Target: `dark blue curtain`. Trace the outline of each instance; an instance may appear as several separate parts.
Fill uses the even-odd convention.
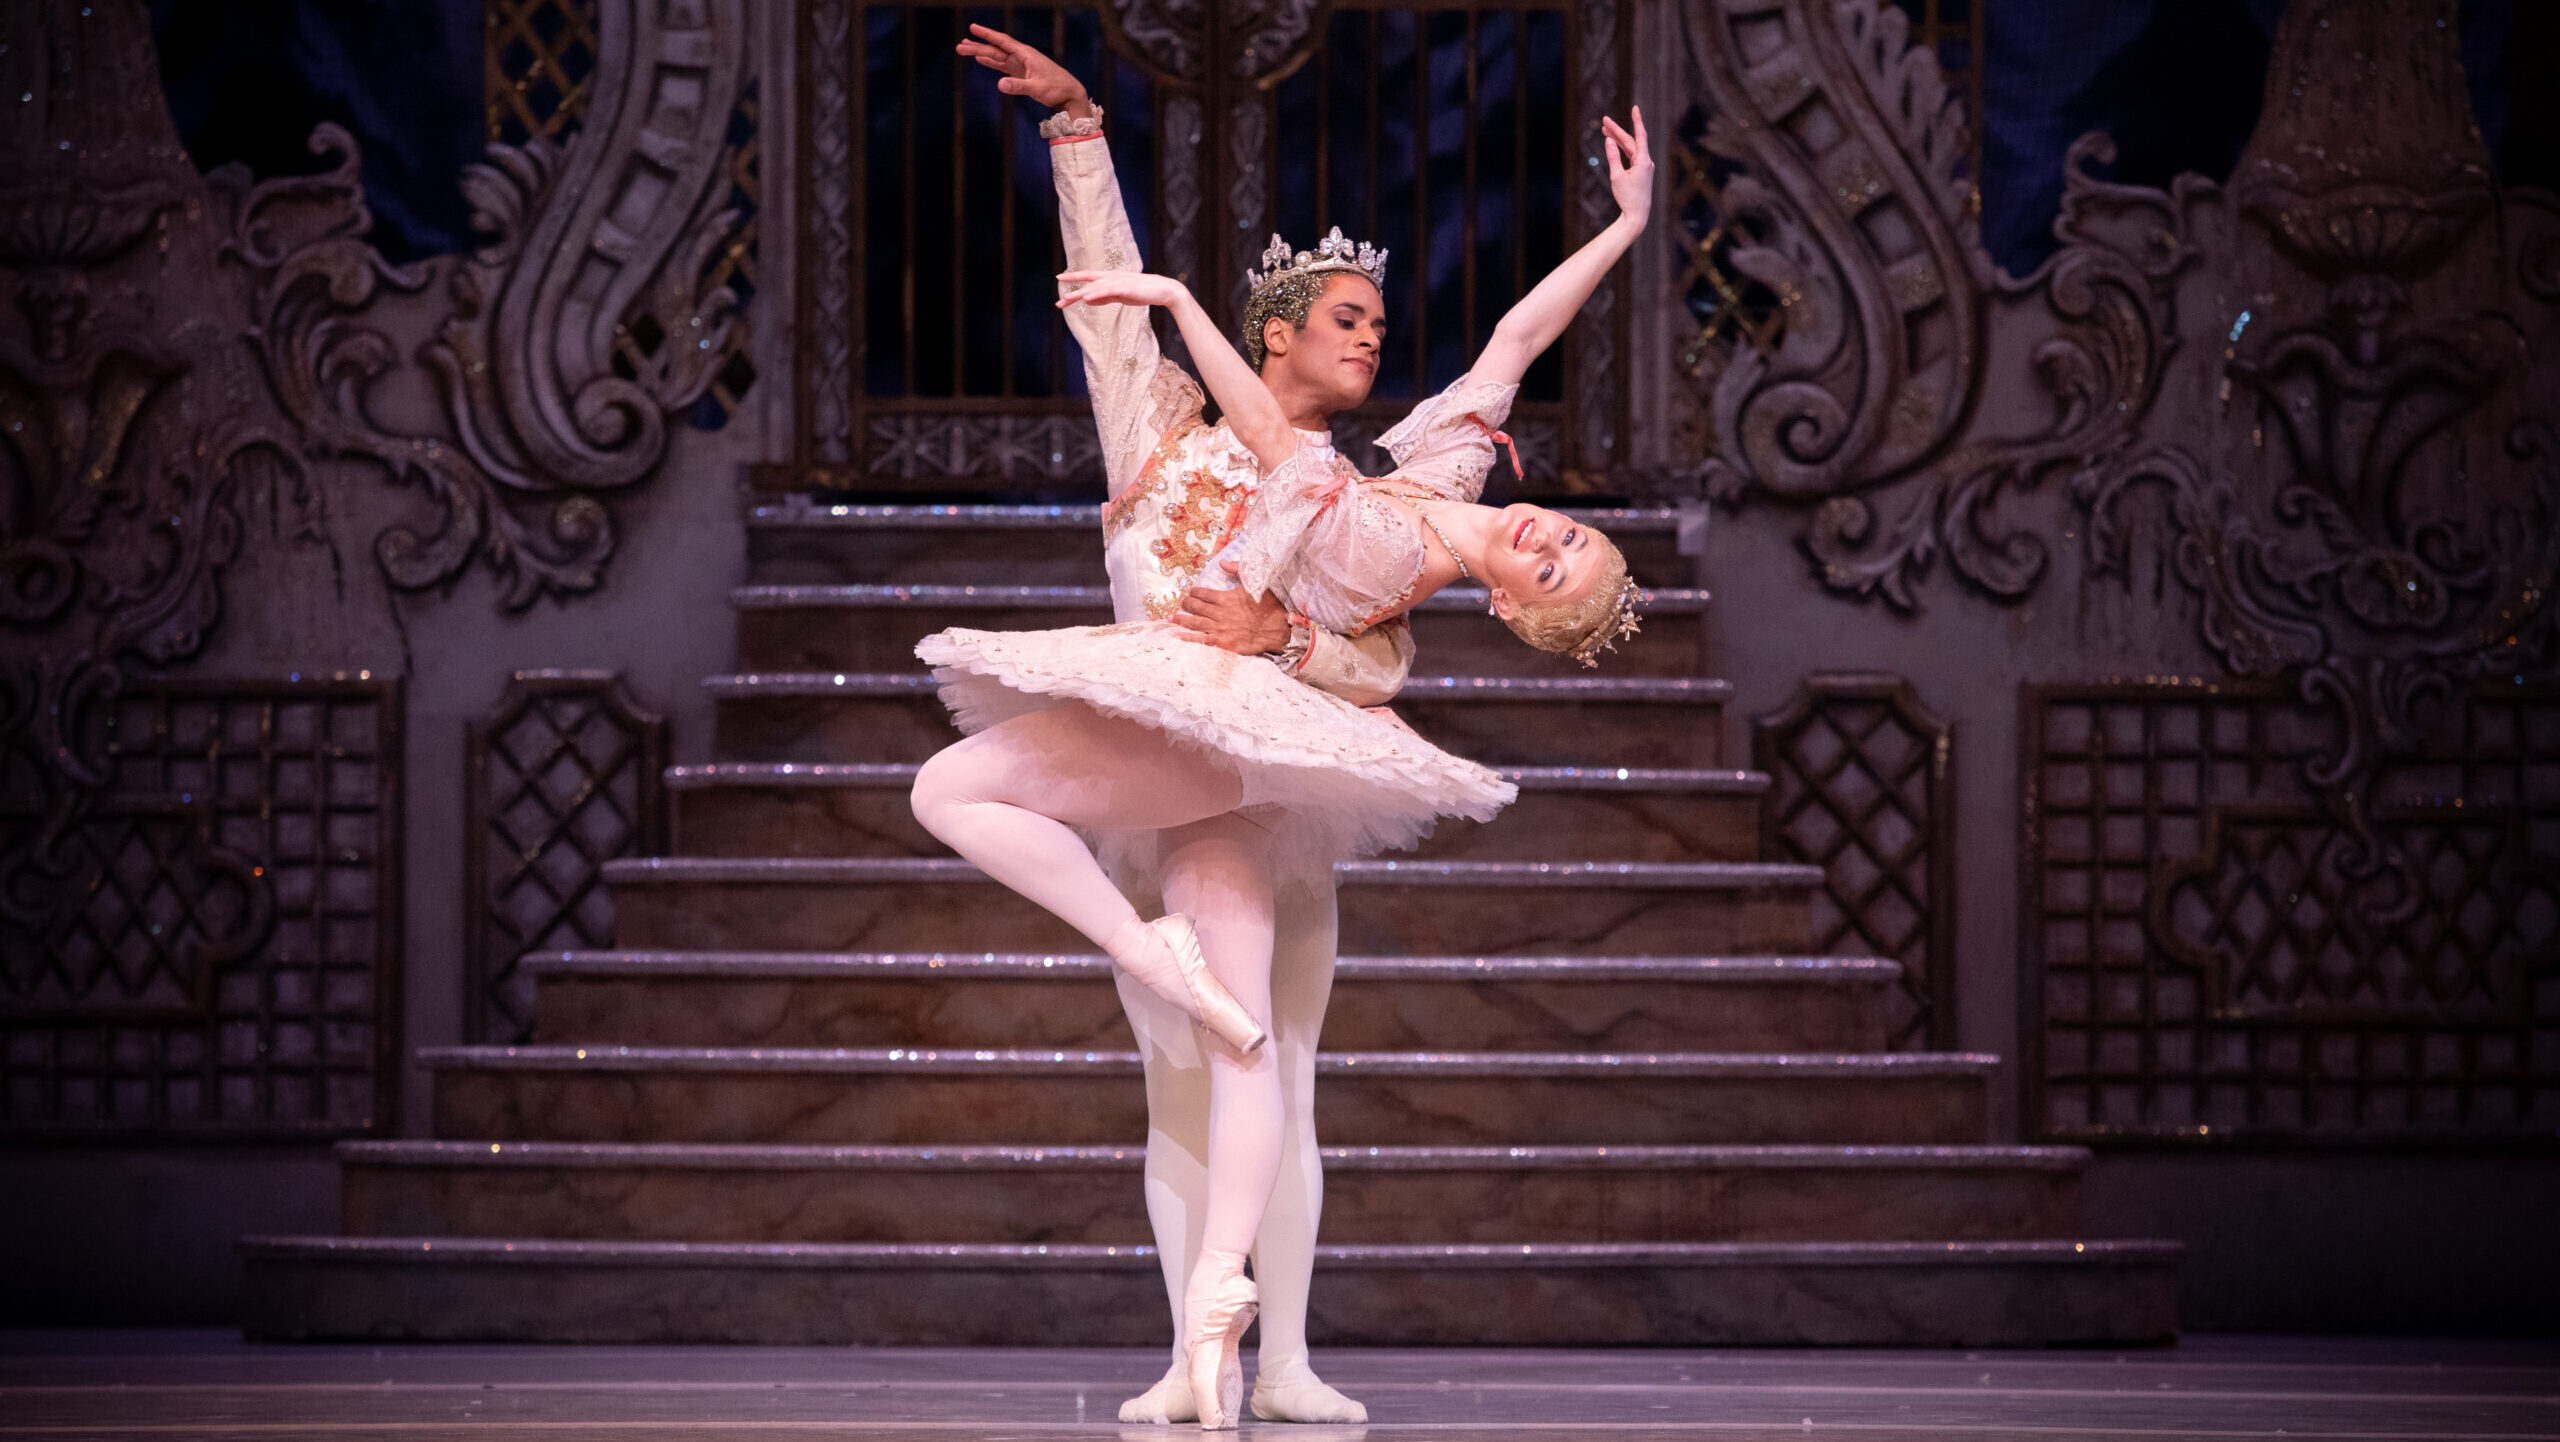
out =
[[[394,260],[466,249],[468,214],[457,183],[461,167],[479,158],[484,146],[483,94],[484,24],[482,0],[145,0],[154,23],[164,87],[179,133],[201,169],[239,160],[263,177],[317,169],[306,143],[313,128],[324,119],[344,126],[359,141],[366,194],[375,217],[374,241]]]
[[[2107,174],[2129,183],[2161,185],[2183,171],[2227,179],[2257,119],[2270,41],[2285,0],[1992,0],[1987,13],[1983,176],[1983,239],[1996,260],[2016,274],[2030,270],[2055,248],[2050,231],[2062,195],[2062,157],[2073,140],[2090,130],[2106,130],[2117,142],[2119,157]],[[2515,0],[2466,0],[2462,7],[2463,53],[2476,113],[2493,154],[2499,153],[2507,129],[2510,45],[2516,22]]]

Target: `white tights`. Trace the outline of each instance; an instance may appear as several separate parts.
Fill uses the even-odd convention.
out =
[[[1076,831],[1164,831],[1167,908],[1192,916],[1209,969],[1266,1029],[1272,1028],[1274,915],[1268,831],[1235,811],[1243,798],[1240,779],[1205,755],[1150,728],[1070,703],[1015,717],[948,747],[921,766],[912,795],[913,813],[927,830],[994,879],[1061,918],[1108,952],[1140,918]],[[1285,1141],[1281,1048],[1267,1045],[1248,1057],[1205,1045],[1208,1074],[1207,1193],[1197,1239],[1184,1250],[1251,1251],[1270,1201]],[[1149,1145],[1150,1211],[1156,1211],[1155,1146]]]

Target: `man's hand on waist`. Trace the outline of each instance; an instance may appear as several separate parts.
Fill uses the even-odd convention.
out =
[[[1288,648],[1292,630],[1285,605],[1275,599],[1254,596],[1239,588],[1216,589],[1197,586],[1186,593],[1178,612],[1172,618],[1185,632],[1188,639],[1244,655],[1259,655]]]

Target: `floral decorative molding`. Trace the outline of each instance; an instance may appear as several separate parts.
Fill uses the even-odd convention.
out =
[[[2024,598],[2044,579],[2050,557],[2047,541],[2003,513],[2001,502],[2063,470],[2079,470],[2125,447],[2151,410],[2173,342],[2171,286],[2195,257],[2184,214],[2210,186],[2188,179],[2170,193],[2109,185],[2088,172],[2114,155],[2104,136],[2087,136],[2069,152],[2058,254],[2024,280],[1998,275],[1980,243],[1972,203],[1965,116],[1929,49],[1889,0],[1722,0],[1683,13],[1693,71],[1710,110],[1706,150],[1739,169],[1716,196],[1719,219],[1735,231],[1730,265],[1778,296],[1782,324],[1773,342],[1727,334],[1702,370],[1712,378],[1700,479],[1710,496],[1731,506],[1758,501],[1810,511],[1801,542],[1827,588],[1914,611],[1918,585],[1942,552],[1959,579],[1995,599]],[[1978,411],[1987,382],[2015,375],[2047,399],[2046,416],[2024,435],[1987,435]],[[1996,351],[1995,335],[2038,333],[2022,356]],[[2003,311],[2028,323],[1994,326]]]
[[[2560,665],[2560,464],[2560,373],[2548,341],[2560,324],[2542,269],[2560,241],[2560,204],[2547,194],[2497,190],[2470,108],[2444,0],[2365,5],[2303,0],[2280,24],[2264,114],[2229,190],[2243,277],[2259,281],[2220,358],[2219,384],[2236,424],[2141,450],[2079,476],[2073,495],[2087,511],[2094,571],[2124,572],[2134,563],[2137,499],[2163,495],[2173,573],[2198,598],[2198,635],[2232,676],[2284,681],[2344,723],[2338,743],[2306,762],[2340,823],[2372,842],[2363,784],[2383,757],[2407,751],[2431,723],[2426,712],[2486,683],[2521,686]],[[2395,864],[2378,845],[2362,866]]]
[[[284,408],[327,451],[370,460],[426,494],[437,514],[423,525],[394,525],[375,540],[375,554],[393,585],[410,590],[444,583],[479,555],[505,583],[504,605],[595,588],[615,541],[610,513],[597,497],[652,476],[667,454],[666,414],[699,398],[725,355],[735,296],[698,283],[738,221],[727,209],[726,125],[746,76],[748,0],[695,0],[659,5],[610,0],[599,7],[600,52],[584,126],[564,144],[497,145],[462,178],[484,244],[468,258],[394,270],[365,244],[354,142],[333,125],[314,133],[314,153],[338,155],[340,164],[323,177],[268,182],[249,193],[234,250],[256,280],[261,352]],[[386,291],[425,292],[441,273],[450,312],[420,357],[437,378],[450,435],[407,435],[378,423],[365,406],[367,387],[398,363],[385,335],[354,321]],[[335,200],[349,223],[287,238],[266,213],[279,203]],[[669,337],[636,376],[615,373],[615,331],[646,323]]]
[[[510,608],[599,586],[615,537],[607,501],[665,468],[669,415],[709,385],[736,308],[727,290],[702,284],[733,228],[728,124],[748,75],[748,0],[599,0],[600,61],[585,125],[566,142],[495,148],[464,179],[487,239],[474,254],[393,267],[372,248],[353,141],[330,125],[312,136],[322,172],[257,182],[234,167],[201,176],[176,138],[139,0],[32,0],[0,9],[0,85],[16,101],[0,152],[0,507],[0,1009],[13,1057],[54,1048],[8,1127],[260,1134],[361,1130],[389,1118],[398,1034],[400,685],[383,671],[241,680],[159,676],[200,657],[238,596],[225,593],[249,550],[301,594],[245,598],[263,607],[349,601],[348,543],[369,541],[388,587],[431,588],[485,563]],[[371,473],[425,496],[429,518],[383,521],[378,496],[345,482]],[[158,1019],[143,1051],[99,1040],[144,1013]],[[398,388],[437,401],[428,423],[379,396]],[[618,327],[664,334],[635,366]]]

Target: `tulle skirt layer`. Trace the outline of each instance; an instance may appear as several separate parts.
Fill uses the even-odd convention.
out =
[[[942,699],[965,734],[1061,702],[1079,702],[1164,732],[1233,766],[1244,784],[1244,806],[1273,827],[1276,868],[1292,880],[1327,878],[1332,863],[1414,845],[1445,815],[1486,821],[1514,797],[1517,789],[1490,769],[1442,751],[1385,713],[1372,713],[1291,678],[1265,658],[1241,656],[1188,640],[1170,623],[1144,622],[1027,632],[949,629],[921,640],[915,653],[934,670]],[[1140,872],[1147,864],[1124,840],[1110,849]]]

